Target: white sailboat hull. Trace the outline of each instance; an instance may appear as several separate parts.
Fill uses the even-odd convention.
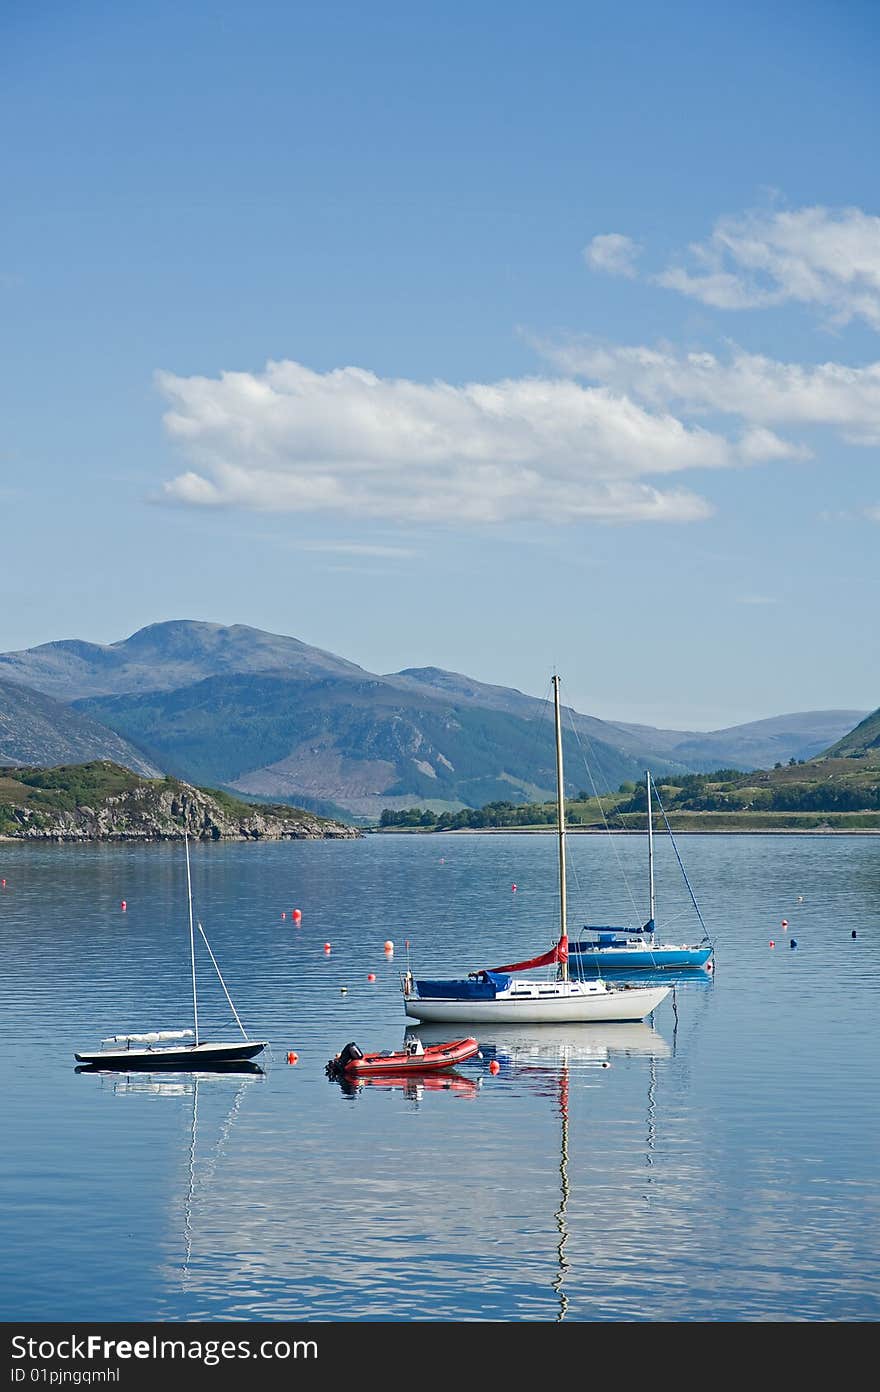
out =
[[[461,1023],[484,1024],[626,1022],[644,1020],[670,993],[670,986],[605,988],[601,985],[566,983],[569,989],[551,995],[543,988],[530,994],[520,988],[488,1000],[433,998],[422,999],[416,993],[405,996],[406,1016],[429,1023]]]

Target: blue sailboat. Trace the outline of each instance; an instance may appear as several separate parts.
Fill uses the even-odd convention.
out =
[[[688,878],[650,772],[646,772],[649,899],[649,918],[641,927],[633,928],[603,925],[586,925],[578,941],[569,943],[570,966],[584,975],[702,968],[711,971],[714,966],[714,948]],[[668,834],[703,931],[702,940],[696,944],[679,944],[656,941],[652,787],[655,793]]]

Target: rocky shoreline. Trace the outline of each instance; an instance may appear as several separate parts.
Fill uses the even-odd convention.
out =
[[[224,797],[219,797],[178,781],[145,782],[128,791],[106,797],[94,806],[82,804],[71,810],[50,809],[21,805],[9,809],[2,839],[57,842],[124,841],[163,841],[182,840],[185,832],[194,840],[274,841],[300,839],[351,839],[361,836],[359,829],[293,808],[274,806],[264,809]]]

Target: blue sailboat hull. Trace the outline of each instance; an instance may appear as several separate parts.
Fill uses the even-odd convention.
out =
[[[706,967],[712,957],[712,946],[698,947],[684,947],[659,945],[652,947],[641,945],[636,947],[622,946],[611,946],[603,947],[581,943],[570,943],[569,948],[569,961],[572,968],[588,969],[604,972],[619,972]]]

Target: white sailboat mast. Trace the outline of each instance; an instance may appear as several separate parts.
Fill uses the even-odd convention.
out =
[[[191,957],[195,1045],[199,1046],[199,1034],[196,977],[194,931],[193,910],[191,876],[188,840],[188,833],[184,828],[188,900],[189,926]]]
[[[653,932],[655,917],[655,893],[653,847],[653,821],[651,797],[651,774],[647,770],[646,775],[647,807],[648,847],[649,873],[649,921]]]
[[[554,691],[556,750],[558,829],[559,863],[560,911],[560,938],[567,937],[567,918],[564,793],[561,717],[559,688],[561,679],[555,674],[552,679]],[[568,964],[567,959],[561,965],[561,979],[568,981]]]

